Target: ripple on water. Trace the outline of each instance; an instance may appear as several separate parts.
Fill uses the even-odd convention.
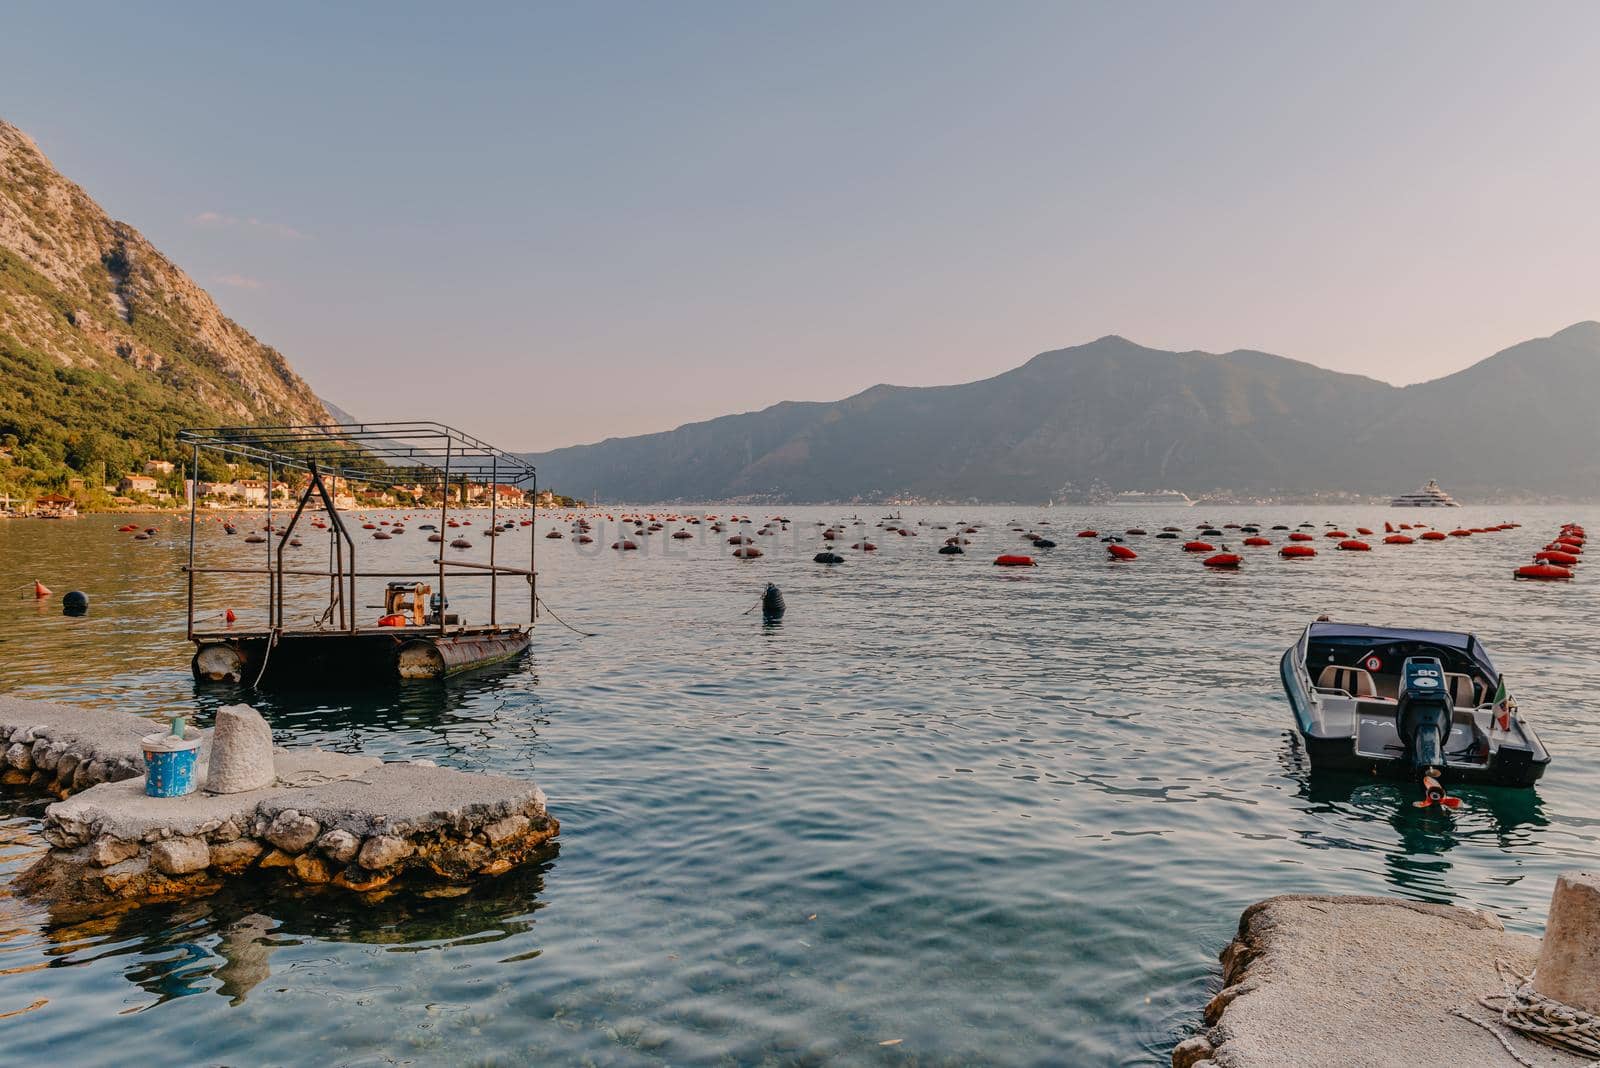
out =
[[[794,529],[764,542],[762,561],[736,561],[713,534],[612,554],[613,529],[597,524],[596,548],[539,540],[540,594],[590,639],[544,620],[527,661],[439,686],[256,696],[280,741],[538,778],[564,825],[559,847],[537,865],[455,897],[405,891],[369,901],[233,887],[207,900],[78,918],[0,894],[0,1021],[11,1057],[164,1058],[179,1047],[206,1061],[702,1063],[1157,1064],[1194,1021],[1242,906],[1289,890],[1392,893],[1493,909],[1515,930],[1538,930],[1554,872],[1596,859],[1595,760],[1600,730],[1582,703],[1600,681],[1584,585],[1514,586],[1505,576],[1567,514],[1518,508],[1525,529],[1432,546],[1286,562],[1252,549],[1240,574],[1208,574],[1172,543],[1140,538],[1138,562],[1109,565],[1097,540],[1065,538],[1026,573],[989,567],[991,556],[1019,544],[1006,519],[1041,520],[1031,509],[924,509],[910,515],[984,521],[965,558],[937,557],[937,538],[893,538],[831,570],[810,563],[825,509],[793,509]],[[1397,786],[1309,777],[1277,685],[1277,657],[1309,617],[1321,612],[1382,622],[1424,621],[1482,633],[1557,757],[1537,792],[1461,790],[1468,806],[1453,816],[1415,810]],[[183,638],[182,528],[164,519],[156,541],[133,543],[96,516],[68,524],[0,523],[0,586],[34,578],[91,593],[91,614],[67,621],[54,603],[0,602],[0,689],[204,721],[241,692],[194,688]],[[7,882],[37,854],[42,801],[9,795],[0,800],[0,878]],[[1201,518],[1378,525],[1388,512],[1239,508]],[[1164,525],[1165,515],[1057,510],[1053,530]],[[254,585],[230,577],[204,586],[202,603],[257,619]],[[769,579],[784,588],[790,612],[777,627],[745,614]],[[424,561],[428,543],[401,538],[361,547],[374,562]],[[247,548],[206,528],[202,557],[237,560]],[[471,619],[485,615],[482,595],[462,590],[451,598]],[[1502,517],[1467,508],[1459,518],[1476,526]]]

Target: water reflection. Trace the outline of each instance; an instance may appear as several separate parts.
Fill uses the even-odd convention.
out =
[[[1537,789],[1460,786],[1451,791],[1463,801],[1459,809],[1415,806],[1419,791],[1413,783],[1378,779],[1356,773],[1307,769],[1303,760],[1290,762],[1308,817],[1327,817],[1320,840],[1325,848],[1377,851],[1383,855],[1385,882],[1402,896],[1445,904],[1459,901],[1448,855],[1461,844],[1492,845],[1508,853],[1525,847],[1536,839],[1534,832],[1549,825]]]
[[[366,944],[397,953],[429,952],[461,945],[484,946],[532,933],[556,847],[552,846],[531,864],[497,879],[467,887],[410,885],[354,897],[348,893],[280,884],[268,887],[232,885],[205,899],[135,908],[82,910],[67,906],[52,908],[41,927],[42,953],[52,967],[70,967],[130,954],[121,972],[125,980],[151,997],[124,1012],[146,1011],[178,998],[213,992],[237,1006],[273,974],[274,955],[315,942]],[[516,959],[531,959],[541,952],[519,948]]]

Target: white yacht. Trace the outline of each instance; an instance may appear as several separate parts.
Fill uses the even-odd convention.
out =
[[[1109,503],[1121,505],[1155,505],[1173,507],[1192,507],[1195,502],[1184,493],[1172,490],[1160,490],[1152,492],[1127,491],[1116,494]]]
[[[1397,496],[1391,501],[1391,506],[1398,507],[1459,507],[1459,503],[1439,487],[1435,480],[1430,479],[1422,489],[1416,492]]]

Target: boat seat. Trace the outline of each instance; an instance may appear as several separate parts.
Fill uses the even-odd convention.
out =
[[[1377,697],[1377,688],[1371,673],[1362,668],[1344,667],[1336,665],[1328,665],[1322,669],[1317,682],[1318,689],[1332,689],[1344,691],[1356,699]]]
[[[1468,674],[1446,673],[1445,678],[1453,706],[1457,708],[1474,709],[1479,705],[1477,684]]]

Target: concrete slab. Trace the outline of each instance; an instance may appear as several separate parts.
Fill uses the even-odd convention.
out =
[[[70,846],[103,836],[125,841],[148,841],[163,837],[210,834],[230,819],[244,832],[256,821],[258,807],[268,800],[285,800],[284,808],[295,808],[294,799],[319,786],[367,773],[383,765],[377,758],[326,752],[317,749],[289,750],[279,748],[273,752],[279,779],[271,787],[234,794],[210,794],[199,792],[176,798],[147,797],[142,777],[101,784],[50,806],[47,812],[48,830],[56,831],[54,845]],[[203,766],[197,779],[204,781]]]
[[[4,696],[0,696],[0,735],[31,727],[40,727],[52,738],[77,743],[80,748],[91,750],[104,759],[131,758],[143,764],[139,738],[162,728],[161,721],[119,712]]]
[[[1382,897],[1285,895],[1254,904],[1242,915],[1238,936],[1223,953],[1225,987],[1206,1008],[1206,1028],[1173,1053],[1177,1068],[1319,1068],[1334,1063],[1346,1068],[1385,1068],[1425,1064],[1494,1065],[1514,1063],[1494,1036],[1451,1012],[1459,1007],[1487,1020],[1494,1018],[1476,999],[1503,989],[1495,964],[1503,960],[1525,975],[1534,968],[1540,941],[1509,932],[1489,913]],[[1508,1034],[1519,1055],[1541,1068],[1587,1065],[1587,1060]]]

